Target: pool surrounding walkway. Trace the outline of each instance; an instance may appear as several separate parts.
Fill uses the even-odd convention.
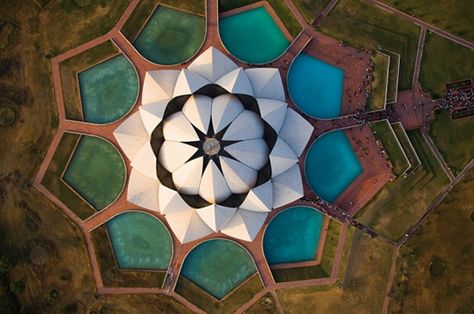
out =
[[[232,55],[241,60],[251,64],[263,64],[271,61],[282,55],[288,47],[290,43],[264,6],[253,9],[250,9],[245,11],[221,18],[220,17],[219,26],[220,35],[224,45]]]
[[[341,113],[344,72],[339,68],[326,63],[304,53],[295,58],[288,72],[288,91],[295,104],[305,113],[312,117],[326,119],[338,117]]]
[[[319,242],[324,219],[324,215],[315,209],[310,207],[299,206],[297,207],[291,207],[287,209],[275,216],[266,229],[263,244],[265,256],[270,265],[288,263],[293,263],[314,260],[317,255]]]
[[[184,62],[193,56],[199,49],[204,41],[205,29],[205,18],[201,16],[196,15],[168,7],[159,5],[149,19],[133,44],[143,57],[155,63],[165,65],[172,65]]]
[[[319,196],[327,201],[332,202],[357,178],[362,171],[362,167],[347,137],[343,130],[328,132],[319,138],[313,143],[308,152],[305,161],[305,174],[308,182],[314,192]]]
[[[131,110],[137,98],[139,90],[139,80],[136,72],[133,66],[127,58],[121,54],[98,64],[78,74],[84,121],[88,122],[101,124],[108,123],[118,120]]]

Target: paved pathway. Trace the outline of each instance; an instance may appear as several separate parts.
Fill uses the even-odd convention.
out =
[[[323,10],[316,18],[313,22],[312,25],[312,27],[316,28],[320,26],[325,17],[329,14],[339,1],[340,0],[331,0]]]
[[[474,49],[474,44],[467,40],[434,26],[419,19],[406,13],[395,8],[380,1],[376,0],[365,0],[368,2],[377,6],[384,10],[394,14],[409,21],[413,23],[421,26],[439,35],[459,44],[471,49]]]
[[[426,29],[424,26],[421,26],[418,44],[414,72],[412,82],[412,89],[415,89],[418,82],[423,52],[424,44],[425,43]]]
[[[399,253],[400,247],[395,247],[394,250],[392,258],[392,263],[388,279],[386,288],[384,301],[382,309],[382,313],[384,314],[388,313],[388,307],[390,300],[390,294],[395,276],[397,268],[396,269],[396,264]]]

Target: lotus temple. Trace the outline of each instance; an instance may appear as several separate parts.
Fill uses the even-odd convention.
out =
[[[398,245],[395,240],[354,219],[385,185],[416,170],[421,161],[411,143],[417,139],[404,130],[420,124],[413,114],[404,114],[400,102],[395,101],[390,109],[384,100],[383,109],[366,111],[368,71],[372,66],[370,53],[350,46],[306,27],[297,34],[291,33],[269,1],[262,1],[221,12],[217,1],[207,1],[203,15],[159,3],[153,8],[132,0],[113,29],[101,36],[51,59],[52,76],[59,120],[57,131],[32,184],[65,214],[82,231],[97,294],[158,294],[170,296],[193,312],[245,312],[258,300],[275,297],[278,290],[293,288],[339,287],[347,266],[354,230],[370,238],[377,237],[389,245]],[[390,160],[373,122],[400,138],[396,147],[404,148],[402,167]],[[421,89],[414,91],[416,98],[432,102]]]

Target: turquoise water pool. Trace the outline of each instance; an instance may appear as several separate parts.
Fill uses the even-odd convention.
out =
[[[324,215],[320,212],[310,207],[291,207],[276,216],[267,227],[263,242],[263,246],[266,259],[270,265],[277,264],[299,262],[313,260],[316,258],[322,226],[323,226]]]
[[[256,272],[256,268],[252,259],[245,249],[239,245],[231,241],[222,239],[213,239],[200,244],[191,251],[186,258],[182,267],[181,274],[186,278],[191,281],[216,298],[221,299],[246,279]]]
[[[230,53],[239,59],[248,63],[255,64],[260,64],[268,62],[280,56],[289,46],[289,42],[281,30],[264,7],[260,7],[226,17],[220,19],[219,26],[220,35],[225,47],[229,50]]]
[[[302,52],[293,62],[289,70],[288,79],[288,90],[291,97],[297,106],[305,113],[313,117],[326,119],[337,117],[341,114],[341,109],[343,86],[344,72],[339,68],[326,63],[303,53]]]
[[[63,175],[63,180],[87,201],[93,207],[98,211],[109,205],[120,195],[125,184],[126,174],[126,170],[124,162],[120,154],[114,146],[109,142],[99,137],[82,135],[77,145],[66,169]]]
[[[170,65],[182,63],[192,57],[200,48],[204,39],[205,31],[205,18],[200,16],[181,11],[164,6],[158,6],[157,8],[135,40],[133,44],[143,57],[157,64]]]
[[[131,108],[134,104],[139,90],[139,84],[137,75],[133,66],[126,57],[121,54],[79,73],[79,81],[84,121],[89,122],[103,124],[112,122],[124,116]]]
[[[327,201],[332,202],[343,192],[362,171],[362,168],[357,157],[353,151],[351,145],[344,132],[341,130],[328,133],[319,138],[313,143],[308,152],[305,161],[305,173],[308,182],[315,193]]]
[[[163,270],[168,268],[172,255],[172,244],[170,235],[164,225],[156,218],[144,212],[126,212],[115,217],[107,222],[107,226],[117,262],[120,268],[131,269]]]

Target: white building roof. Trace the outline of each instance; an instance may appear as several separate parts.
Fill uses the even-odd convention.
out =
[[[279,70],[276,68],[251,68],[246,70],[245,70],[253,88],[254,94],[256,98],[266,98],[278,100],[285,102],[285,95],[283,85],[280,74]]]
[[[223,175],[215,163],[211,160],[206,167],[202,176],[201,183],[199,190],[199,195],[210,203],[219,203],[223,201],[232,194],[229,188]]]
[[[221,231],[223,233],[227,235],[247,241],[252,241],[258,233],[266,218],[268,213],[264,212],[260,212],[250,211],[242,209],[238,209],[230,221]]]
[[[192,208],[190,208],[187,210],[176,213],[166,215],[167,220],[176,237],[183,243],[193,241],[205,236],[213,232],[209,227],[200,217],[196,210]]]
[[[232,193],[238,194],[247,192],[252,186],[254,186],[257,180],[257,172],[253,169],[238,161],[225,157],[220,157],[220,163],[224,177]]]
[[[163,134],[165,139],[171,141],[190,142],[199,140],[198,136],[192,125],[183,113],[184,112],[176,112],[170,116],[165,119],[163,123]]]
[[[212,120],[213,128],[215,132],[219,132],[232,122],[244,109],[244,108],[240,101],[236,96],[229,94],[225,94],[217,97],[213,99],[212,106]]]
[[[178,168],[186,162],[195,154],[198,149],[195,147],[184,143],[172,141],[164,141],[161,147],[158,157],[160,163],[164,168],[170,172],[174,172]]]
[[[273,204],[273,190],[271,181],[268,181],[263,184],[256,187],[250,190],[242,204],[238,208],[249,210],[263,212],[270,212]]]
[[[217,232],[228,223],[234,214],[237,208],[228,207],[215,204],[210,205],[196,210],[201,218],[213,231]]]
[[[264,133],[264,127],[262,122],[259,116],[255,113],[249,110],[244,110],[234,119],[224,134],[223,139],[231,141],[236,140],[246,140],[253,139],[262,138]]]
[[[241,162],[254,169],[258,171],[265,165],[268,160],[268,147],[263,139],[254,139],[250,140],[247,140],[235,143],[224,148],[228,153]]]
[[[182,111],[188,120],[198,129],[205,134],[207,133],[211,118],[212,103],[212,99],[210,97],[202,95],[192,95],[186,102],[182,109]]]
[[[194,72],[190,71],[186,69],[182,69],[177,79],[173,94],[173,97],[192,94],[204,86],[211,83],[206,79],[200,75]]]
[[[262,118],[278,133],[282,125],[286,114],[287,104],[284,102],[277,100],[262,98],[258,98],[257,101]]]
[[[142,122],[139,112],[136,112],[127,119],[118,127],[113,132],[114,136],[122,149],[129,160],[133,160],[134,157],[143,146],[145,143],[149,141],[149,136]]]
[[[198,194],[201,181],[202,170],[203,166],[203,157],[199,157],[192,160],[182,165],[173,172],[172,175],[173,181],[176,187],[181,193],[190,195],[194,194]]]
[[[302,181],[299,167],[298,163],[291,168],[285,172],[278,176],[272,179],[273,187],[273,208],[277,208],[284,205],[296,200],[300,198],[304,195]]]
[[[298,158],[293,151],[288,145],[285,141],[278,137],[272,150],[269,157],[270,159],[272,173],[272,177],[275,177],[281,174],[290,168],[298,162]]]
[[[158,195],[159,188],[160,184],[159,181],[151,178],[134,169],[132,169],[130,174],[128,186],[127,197],[128,201],[134,204],[144,208],[157,211],[159,210]]]
[[[147,141],[137,153],[132,160],[131,165],[134,169],[139,171],[143,174],[157,180],[156,165],[157,167],[155,154],[153,153],[151,145]]]
[[[216,83],[222,87],[230,93],[235,94],[243,94],[253,96],[253,90],[250,82],[245,71],[241,68],[238,68],[228,73],[220,78]]]
[[[158,197],[160,212],[163,214],[174,214],[191,209],[191,207],[183,200],[181,196],[178,192],[174,190],[169,188],[162,184],[160,184],[158,191]]]
[[[179,75],[180,71],[176,70],[159,70],[157,71],[148,71],[145,75],[142,91],[142,104],[145,105],[154,102],[165,100],[169,100],[173,97],[173,93],[177,79]]]
[[[224,75],[238,68],[238,66],[221,52],[214,47],[210,47],[192,62],[188,69],[194,72],[199,74],[211,82],[215,82]]]
[[[147,132],[150,136],[156,127],[162,120],[169,100],[161,100],[159,101],[151,102],[145,105],[139,107],[140,116],[144,126]]]
[[[298,156],[302,156],[301,155],[309,140],[314,129],[312,125],[296,112],[292,108],[287,108],[287,112],[282,126],[280,130],[279,135],[292,149]]]

